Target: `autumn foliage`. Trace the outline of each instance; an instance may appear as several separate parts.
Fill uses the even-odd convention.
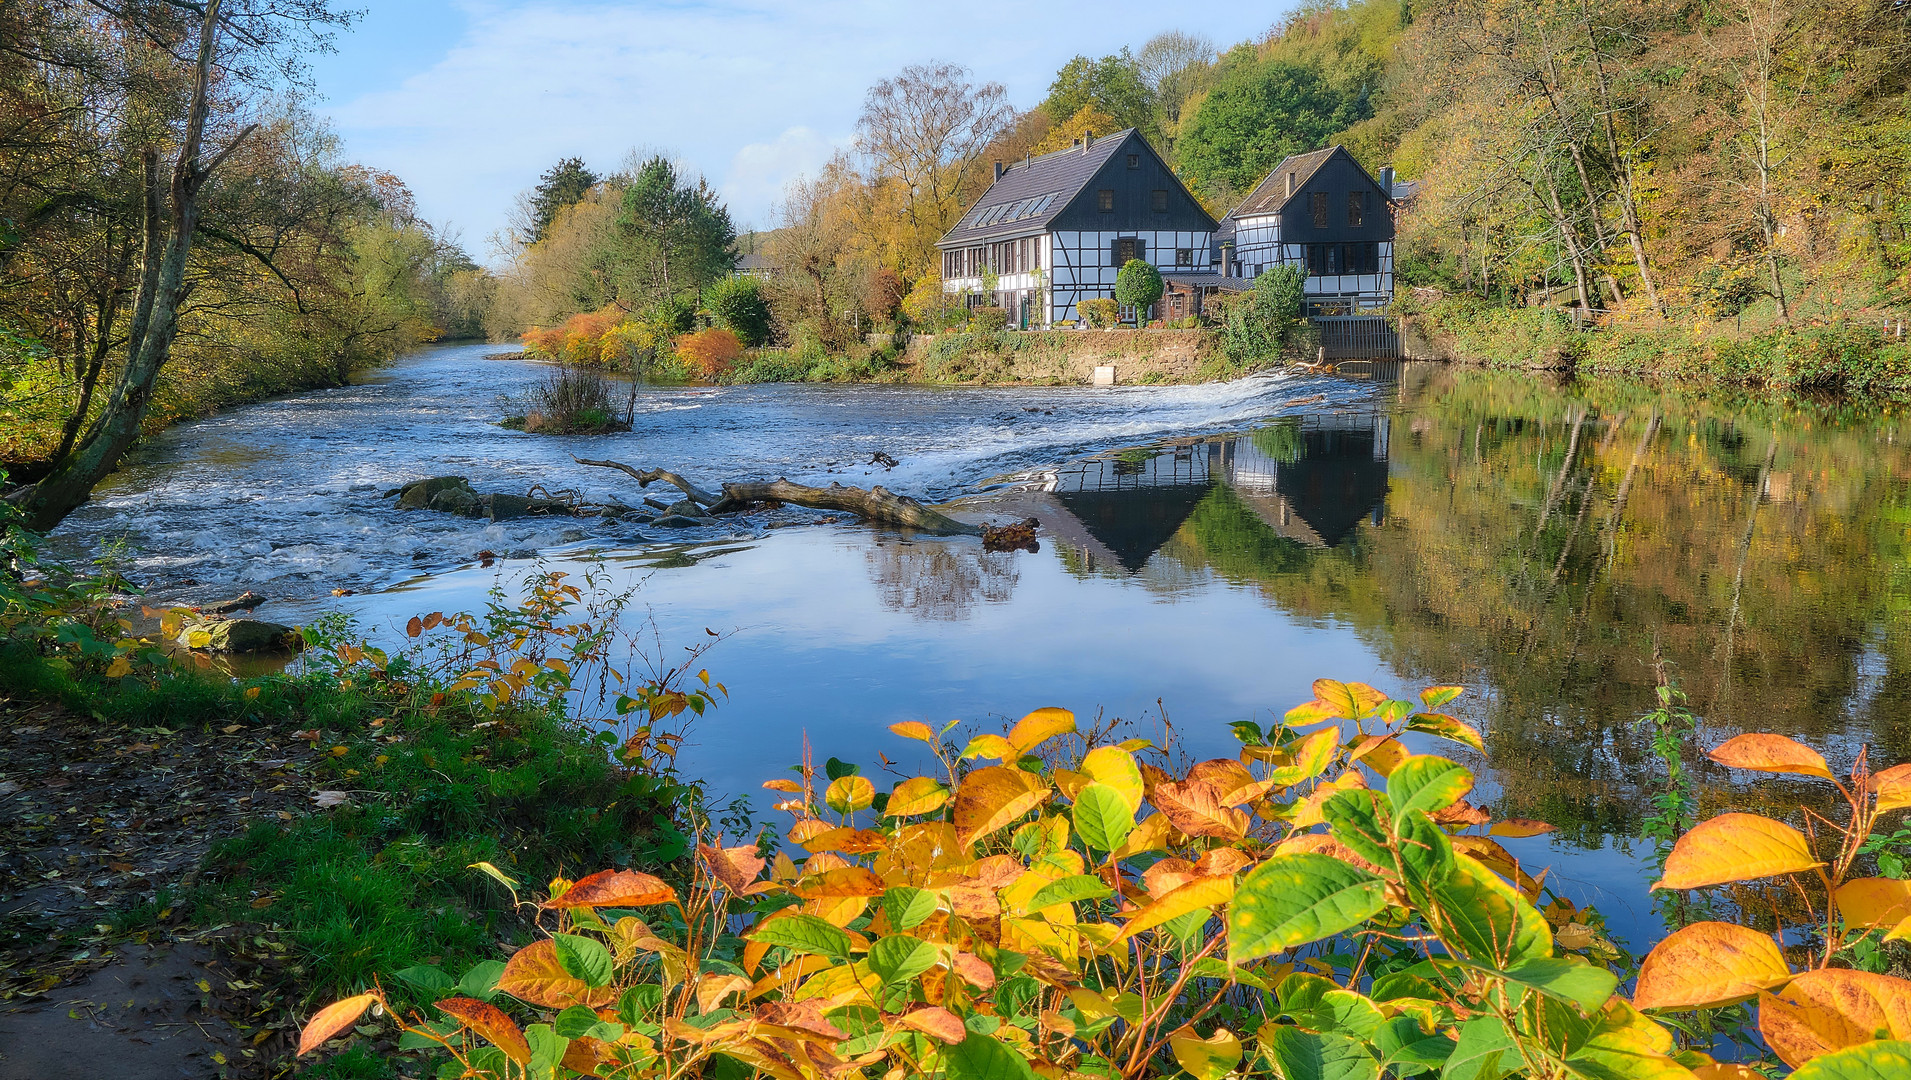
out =
[[[743,347],[736,334],[727,329],[711,328],[680,336],[675,340],[678,358],[692,374],[707,379],[713,379],[728,371],[743,354]]]
[[[626,313],[612,305],[598,311],[573,315],[557,326],[548,329],[535,327],[522,335],[522,343],[531,355],[572,362],[594,364],[621,360],[621,341],[615,333],[626,320]]]

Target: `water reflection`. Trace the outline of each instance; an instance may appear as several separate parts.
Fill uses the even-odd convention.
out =
[[[1003,603],[1011,598],[1020,574],[1013,552],[989,552],[967,545],[959,548],[940,543],[922,543],[886,536],[874,537],[866,555],[870,575],[886,608],[938,621],[959,621],[968,619],[977,603]]]

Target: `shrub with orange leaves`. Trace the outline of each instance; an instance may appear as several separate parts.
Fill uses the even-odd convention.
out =
[[[527,352],[533,355],[567,362],[593,364],[618,361],[624,357],[619,331],[627,320],[626,313],[612,304],[599,311],[575,314],[555,328],[534,328],[522,335],[521,340]]]
[[[706,379],[714,379],[730,370],[743,354],[743,347],[737,335],[728,329],[710,328],[704,330],[679,336],[676,340],[676,350],[679,359],[691,373]]]

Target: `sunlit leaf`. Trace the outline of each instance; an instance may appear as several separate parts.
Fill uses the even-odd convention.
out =
[[[602,871],[579,880],[561,895],[547,901],[540,906],[549,909],[568,909],[588,907],[636,907],[670,903],[676,899],[674,891],[659,879],[651,875],[632,871]]]
[[[1012,767],[993,766],[977,770],[965,778],[954,799],[952,815],[959,843],[965,846],[1016,821],[1048,799],[1050,790],[1039,777]]]
[[[1344,683],[1327,679],[1319,679],[1314,682],[1312,688],[1316,699],[1329,705],[1340,718],[1351,720],[1363,718],[1385,701],[1386,697],[1377,690],[1363,683]]]
[[[1358,1040],[1348,1035],[1333,1032],[1317,1033],[1286,1025],[1270,1025],[1262,1029],[1263,1049],[1279,1080],[1377,1080],[1380,1073],[1379,1063]]]
[[[866,778],[858,775],[842,776],[831,782],[825,792],[825,803],[839,813],[847,814],[865,809],[873,804],[875,792],[872,782]]]
[[[1096,782],[1083,787],[1075,800],[1072,816],[1075,831],[1091,848],[1110,853],[1120,848],[1134,827],[1133,809],[1115,788]]]
[[[614,976],[615,964],[607,948],[595,938],[572,934],[555,934],[553,940],[558,963],[566,974],[582,981],[593,990],[606,987]]]
[[[1437,686],[1424,689],[1419,696],[1425,709],[1429,711],[1436,710],[1464,693],[1464,687],[1456,686]]]
[[[1666,861],[1664,875],[1652,889],[1686,889],[1806,871],[1824,864],[1813,857],[1805,837],[1793,827],[1758,815],[1728,812],[1701,823],[1680,837]]]
[[[1792,1074],[1790,1080],[1900,1080],[1911,1075],[1911,1041],[1895,1039],[1870,1042],[1815,1057]]]
[[[515,1023],[499,1009],[487,1003],[468,998],[453,998],[436,1002],[436,1008],[457,1020],[494,1045],[513,1061],[522,1066],[530,1063],[531,1049],[524,1036]]]
[[[1325,854],[1277,854],[1250,871],[1242,881],[1228,912],[1229,956],[1231,964],[1251,960],[1354,928],[1386,906],[1385,880]]]
[[[1393,815],[1397,819],[1416,809],[1429,814],[1451,805],[1473,787],[1473,777],[1469,770],[1447,759],[1432,755],[1413,755],[1400,762],[1388,776],[1386,792]]]
[[[1775,773],[1791,773],[1833,779],[1825,759],[1813,749],[1797,741],[1781,735],[1758,733],[1748,733],[1731,738],[1709,752],[1707,756],[1719,764],[1738,769]]]
[[[1412,714],[1405,726],[1406,730],[1430,734],[1466,745],[1481,753],[1485,751],[1483,738],[1474,727],[1452,716],[1441,713],[1424,712]]]
[[[1911,764],[1902,764],[1871,774],[1868,783],[1869,789],[1877,795],[1876,812],[1882,813],[1911,806]]]
[[[900,984],[918,976],[935,965],[938,958],[938,950],[930,943],[905,934],[892,934],[873,942],[867,956],[870,969],[880,976],[886,984]]]
[[[550,939],[541,939],[519,950],[511,956],[497,982],[495,990],[530,1003],[560,1010],[575,1005],[603,1006],[616,998],[616,989],[601,983],[594,987],[581,978],[571,973],[560,959],[558,943]]]
[[[937,744],[937,737],[931,728],[926,724],[919,721],[905,721],[890,725],[889,730],[893,733],[902,737],[921,741],[933,747]]]
[[[324,1043],[350,1028],[357,1020],[378,998],[372,994],[363,994],[346,998],[327,1006],[314,1015],[302,1032],[296,1056],[301,1056],[316,1049]]]
[[[1081,772],[1091,780],[1111,788],[1121,795],[1132,813],[1138,812],[1142,804],[1145,790],[1141,773],[1131,752],[1119,746],[1105,746],[1089,751],[1083,760]]]
[[[1049,883],[1036,892],[1027,905],[1027,909],[1032,912],[1040,911],[1054,905],[1108,897],[1113,891],[1101,878],[1091,875],[1074,875]]]
[[[936,895],[925,890],[911,887],[890,888],[884,895],[881,903],[892,930],[901,931],[908,930],[922,923],[936,912],[938,904]]]
[[[1552,934],[1543,916],[1503,880],[1472,857],[1455,852],[1450,874],[1431,889],[1433,903],[1440,915],[1441,937],[1449,949],[1476,963],[1502,969],[1526,959],[1551,956]]]
[[[1508,818],[1493,824],[1488,831],[1490,835],[1512,838],[1521,838],[1541,835],[1555,831],[1557,827],[1547,823],[1523,818]]]
[[[1911,881],[1887,878],[1863,878],[1848,881],[1839,887],[1835,896],[1837,909],[1848,926],[1871,928],[1896,927],[1911,917]]]
[[[1154,786],[1153,797],[1158,809],[1165,814],[1178,830],[1190,837],[1213,837],[1228,840],[1239,840],[1244,836],[1250,822],[1245,811],[1224,806],[1221,801],[1221,793],[1210,783],[1200,780],[1189,780],[1178,783],[1160,783]]]
[[[1499,1017],[1485,1014],[1459,1025],[1456,1044],[1442,1071],[1442,1080],[1496,1080],[1517,1071],[1522,1064],[1518,1048],[1513,1037]]]
[[[1583,1013],[1590,1014],[1597,1013],[1618,986],[1618,977],[1603,966],[1596,966],[1574,957],[1530,957],[1494,974],[1573,1005]]]
[[[1074,714],[1064,708],[1046,707],[1029,713],[1012,727],[1007,736],[1008,741],[1018,754],[1027,754],[1046,740],[1060,735],[1074,733],[1077,729]]]
[[[945,1009],[934,1005],[916,1009],[901,1017],[899,1022],[906,1027],[920,1032],[945,1044],[959,1043],[970,1036],[960,1017]]]
[[[1410,1016],[1398,1016],[1381,1027],[1373,1041],[1381,1056],[1383,1065],[1396,1066],[1404,1074],[1412,1071],[1412,1065],[1436,1070],[1450,1058],[1455,1045],[1454,1040],[1436,1031],[1430,1032],[1423,1028],[1420,1021]]]
[[[1689,1080],[1691,1073],[1672,1056],[1675,1050],[1671,1032],[1620,998],[1612,998],[1601,1012],[1585,1038],[1568,1056],[1566,1064],[1572,1074],[1585,1080]]]
[[[1772,937],[1743,926],[1719,922],[1698,922],[1682,928],[1659,943],[1643,961],[1633,997],[1634,1006],[1642,1009],[1715,1007],[1754,996],[1758,990],[1783,982],[1792,973]]]
[[[1759,1031],[1783,1062],[1796,1068],[1822,1055],[1880,1038],[1903,1040],[1911,1037],[1911,982],[1885,975],[1845,969],[1819,969],[1795,976],[1781,991],[1759,995]]]
[[[983,734],[972,739],[960,756],[965,760],[980,758],[989,758],[1007,761],[1019,756],[1014,747],[1004,736],[996,734]]]
[[[873,897],[883,895],[887,888],[882,879],[869,869],[859,866],[839,866],[808,875],[799,880],[795,888],[797,895],[809,900],[839,899],[849,897]]]
[[[1193,912],[1225,903],[1236,894],[1234,878],[1230,877],[1200,877],[1176,888],[1132,913],[1115,939],[1117,944],[1141,932]]]
[[[826,921],[813,915],[797,913],[775,916],[756,927],[749,936],[752,940],[782,946],[794,952],[842,957],[849,955],[853,943],[846,932]]]
[[[950,791],[932,777],[915,777],[903,781],[894,788],[884,809],[885,816],[896,817],[916,816],[931,813],[942,808],[950,799]]]
[[[1034,1074],[1024,1056],[992,1036],[971,1032],[961,1042],[945,1047],[942,1054],[947,1080],[1034,1080]]]

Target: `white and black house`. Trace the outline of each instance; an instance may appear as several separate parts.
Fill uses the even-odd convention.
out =
[[[1210,263],[1221,276],[1251,280],[1267,269],[1287,263],[1304,267],[1307,316],[1350,316],[1377,312],[1393,301],[1394,204],[1410,187],[1395,184],[1391,167],[1382,168],[1376,180],[1340,145],[1285,158],[1220,224]]]
[[[996,305],[1007,310],[1010,326],[1024,328],[1074,321],[1078,300],[1113,297],[1118,269],[1132,258],[1150,262],[1167,276],[1214,274],[1210,264],[1216,222],[1137,132],[1130,128],[1098,139],[1092,133],[1069,148],[997,168],[991,188],[938,243],[942,258],[943,288],[971,305]],[[985,270],[995,273],[994,290],[984,292]]]

